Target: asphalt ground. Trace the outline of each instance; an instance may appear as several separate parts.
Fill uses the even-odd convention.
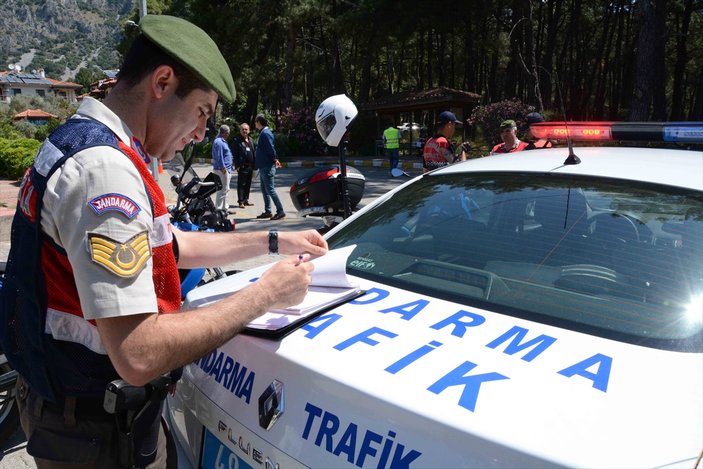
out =
[[[291,185],[315,166],[325,166],[335,160],[303,160],[295,164],[288,164],[276,172],[276,189],[287,216],[283,219],[274,221],[255,219],[263,210],[263,200],[258,179],[254,177],[250,200],[255,205],[244,209],[232,208],[235,212],[231,217],[235,222],[235,232],[246,232],[269,229],[275,227],[282,231],[323,228],[324,222],[318,217],[299,217],[288,192]],[[361,171],[366,178],[364,195],[359,205],[359,209],[379,196],[408,180],[406,177],[392,178],[386,161],[369,158],[362,160],[347,162]],[[27,441],[22,431],[19,427],[9,440],[0,442],[0,469],[13,469],[36,468],[33,458],[26,453]],[[4,198],[10,200],[4,202],[5,208],[0,207],[0,260],[5,261],[9,247],[9,227],[12,216],[14,203],[18,187],[17,183],[5,181],[0,187],[0,201]],[[159,183],[163,190],[168,203],[175,203],[176,195],[170,182],[170,175],[179,173],[180,165],[167,165],[159,175]],[[225,266],[225,270],[244,270],[276,261],[278,256],[263,255],[241,262]],[[402,168],[411,176],[421,175],[421,166],[405,160]],[[200,177],[204,177],[211,171],[211,165],[203,163],[197,163],[192,166]],[[230,206],[236,204],[236,174],[232,179],[228,199]]]

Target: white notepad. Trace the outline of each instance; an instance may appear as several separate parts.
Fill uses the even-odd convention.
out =
[[[311,260],[315,267],[311,275],[311,284],[303,301],[299,304],[287,308],[271,310],[248,324],[248,328],[268,330],[274,330],[288,325],[304,317],[345,302],[359,295],[360,291],[359,285],[351,281],[346,273],[347,258],[357,245],[352,245],[339,249],[331,250],[324,256]]]

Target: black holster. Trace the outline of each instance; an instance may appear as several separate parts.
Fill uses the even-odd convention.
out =
[[[120,465],[127,468],[143,468],[152,463],[156,458],[163,403],[172,383],[171,378],[167,376],[162,376],[142,387],[128,385],[122,380],[115,380],[108,385],[105,396],[105,410],[115,415],[118,431],[119,447],[119,457]]]

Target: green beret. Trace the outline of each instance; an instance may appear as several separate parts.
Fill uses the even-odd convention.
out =
[[[501,122],[500,127],[501,130],[507,128],[511,128],[516,127],[516,122],[513,120],[509,119]]]
[[[201,29],[188,21],[172,16],[151,14],[143,17],[139,24],[142,33],[151,41],[185,66],[226,101],[233,102],[236,95],[234,81],[229,67],[214,41]]]

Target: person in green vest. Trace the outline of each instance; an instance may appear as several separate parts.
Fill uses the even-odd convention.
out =
[[[393,122],[389,122],[387,127],[383,133],[383,139],[385,151],[390,161],[390,168],[392,169],[398,167],[399,157],[399,149],[401,133],[400,130],[393,126]]]

